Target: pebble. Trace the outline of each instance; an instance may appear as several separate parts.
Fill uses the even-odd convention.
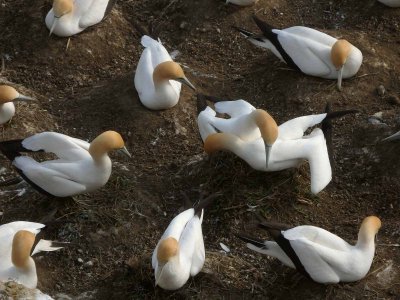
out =
[[[187,28],[188,23],[186,21],[182,21],[179,27],[181,28],[179,29],[183,29]]]
[[[86,262],[85,265],[87,267],[92,267],[94,265],[93,261],[90,260]]]
[[[82,264],[83,263],[83,259],[81,258],[79,258],[77,259],[78,263]]]
[[[386,91],[384,86],[383,85],[379,85],[376,89],[378,95],[382,97],[383,96],[384,96]]]

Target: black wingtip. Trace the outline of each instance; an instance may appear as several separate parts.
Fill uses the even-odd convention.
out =
[[[210,195],[204,199],[203,199],[194,207],[195,211],[195,215],[199,216],[200,217],[202,210],[206,208],[217,198],[223,193],[218,192]]]
[[[154,28],[152,23],[149,24],[148,29],[149,30],[144,29],[141,25],[135,22],[133,22],[133,25],[138,33],[140,34],[140,38],[141,37],[145,35],[149,36],[154,39],[157,40],[157,38],[155,34],[154,33]]]
[[[252,18],[253,20],[266,37],[269,38],[271,34],[274,27],[266,22],[257,17],[256,14],[252,14]]]
[[[251,37],[255,35],[254,33],[243,28],[233,25],[231,27],[236,30],[242,34],[247,37]]]
[[[199,93],[196,95],[197,99],[197,113],[198,115],[207,108],[207,104],[205,95]]]
[[[246,243],[249,243],[259,248],[267,249],[266,245],[265,245],[263,240],[256,238],[255,238],[244,233],[239,233],[241,234],[235,234],[236,237],[240,239]]]

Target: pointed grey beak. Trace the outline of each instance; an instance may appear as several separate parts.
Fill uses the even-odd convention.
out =
[[[382,140],[382,142],[385,141],[390,141],[399,140],[400,138],[400,131]]]
[[[338,78],[337,87],[340,92],[342,89],[342,83],[343,71],[343,67],[345,66],[342,66],[338,71]]]
[[[125,155],[130,158],[132,158],[132,156],[129,152],[125,146],[124,147],[118,150],[118,152],[119,152]]]
[[[28,102],[31,101],[37,101],[36,99],[20,94],[19,95],[19,96],[13,100],[13,102],[18,101]]]
[[[269,145],[264,141],[266,156],[266,168],[268,168],[270,155],[272,146]]]
[[[182,77],[184,78],[179,78],[175,80],[177,81],[188,86],[189,87],[193,90],[195,91],[196,89],[192,83],[188,80],[186,76]]]

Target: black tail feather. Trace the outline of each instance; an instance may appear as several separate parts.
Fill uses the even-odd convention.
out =
[[[254,13],[252,16],[252,17],[254,21],[259,28],[262,32],[265,37],[271,40],[275,38],[275,34],[271,31],[275,28],[274,27],[258,18]]]
[[[195,95],[197,96],[197,111],[198,115],[207,108],[207,105],[205,95],[199,93],[199,94]]]
[[[140,35],[140,37],[144,36],[145,35],[149,36],[154,39],[156,40],[158,39],[156,35],[155,36],[154,31],[153,24],[151,23],[149,24],[148,29],[149,30],[144,29],[142,26],[135,22],[134,21],[133,25]]]
[[[203,199],[194,207],[195,211],[195,215],[199,216],[200,218],[202,210],[206,208],[213,202],[215,198],[219,197],[221,194],[220,192],[216,192]]]
[[[233,25],[232,24],[232,28],[238,31],[242,34],[247,37],[252,37],[256,35],[252,32],[240,27]]]
[[[0,142],[0,151],[11,161],[13,161],[16,157],[21,155],[22,152],[32,152],[32,151],[23,147],[22,144],[23,139],[19,139],[17,140],[13,140]]]
[[[249,243],[259,248],[267,249],[266,245],[265,245],[263,240],[256,238],[255,238],[244,233],[240,233],[242,234],[236,234],[237,237],[243,241],[247,243]]]

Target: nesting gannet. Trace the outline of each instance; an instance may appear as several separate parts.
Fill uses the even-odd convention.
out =
[[[212,196],[199,203],[196,207],[187,209],[178,215],[172,220],[159,241],[152,255],[152,266],[155,271],[155,276],[156,284],[162,288],[168,290],[175,290],[180,288],[186,283],[190,276],[194,277],[200,272],[204,264],[205,258],[205,251],[201,224],[203,219],[204,209],[214,197]]]
[[[37,134],[22,140],[16,140],[0,142],[0,150],[13,164],[20,175],[37,190],[49,196],[62,197],[67,197],[82,193],[94,191],[107,183],[111,173],[112,164],[107,152],[114,150],[119,150],[130,157],[129,153],[124,145],[124,142],[120,134],[114,131],[106,131],[95,138],[91,143],[62,134],[53,132],[45,132]],[[59,159],[38,162],[27,156],[20,156],[24,152],[36,152],[41,151],[54,153]]]
[[[48,295],[43,293],[38,289],[34,289],[28,288],[25,286],[14,281],[1,282],[0,280],[0,295],[6,298],[1,298],[4,299],[18,299],[23,300],[21,299],[28,300],[55,300],[50,296]]]
[[[393,7],[393,8],[400,7],[400,0],[377,0],[380,2],[386,5],[386,6]]]
[[[358,71],[361,65],[363,57],[361,51],[344,39],[337,39],[319,31],[307,27],[299,26],[292,27],[280,30],[273,27],[254,16],[253,17],[255,22],[262,32],[262,35],[257,35],[244,29],[234,27],[245,36],[249,41],[258,46],[269,49],[282,61],[286,63],[292,68],[309,75],[330,79],[338,79],[338,88],[341,90],[342,78],[348,78],[354,76]]]
[[[239,6],[249,6],[254,4],[259,1],[257,0],[226,0],[226,4],[227,4],[231,3]]]
[[[178,63],[174,62],[160,40],[156,40],[147,35],[142,35],[141,42],[145,48],[139,60],[134,79],[135,86],[142,104],[148,108],[154,110],[158,110],[171,108],[177,104],[180,96],[181,86],[181,82],[195,91],[195,88],[186,77],[181,67]]]
[[[102,21],[110,12],[116,0],[54,0],[52,9],[48,13],[45,20],[46,26],[50,31],[50,35],[53,33],[58,36],[63,37],[68,37],[79,33],[86,29],[87,27],[92,26]]]
[[[30,97],[25,96],[17,92],[13,87],[6,85],[0,85],[0,124],[3,124],[9,121],[14,116],[15,112],[15,107],[13,102],[18,101],[34,101],[34,99]]]
[[[319,283],[326,283],[351,282],[359,280],[366,276],[371,266],[375,251],[375,247],[374,238],[381,226],[381,220],[374,216],[369,216],[362,221],[358,236],[358,240],[355,246],[349,244],[338,236],[318,227],[305,225],[292,228],[286,225],[264,222],[259,224],[259,227],[266,229],[275,241],[264,241],[244,235],[238,236],[247,243],[248,248],[261,253],[277,258],[288,267],[295,268],[304,275]]]
[[[385,141],[390,141],[399,140],[400,138],[400,131],[382,140]]]
[[[332,174],[330,161],[327,146],[331,144],[330,139],[331,119],[355,112],[354,110],[335,112],[329,112],[330,108],[327,106],[327,113],[299,117],[288,121],[279,126],[268,112],[256,108],[244,100],[215,102],[215,111],[205,103],[204,95],[198,95],[199,106],[198,125],[201,136],[204,142],[204,150],[209,154],[221,150],[231,151],[244,160],[254,169],[262,171],[277,171],[298,166],[305,160],[309,161],[311,174],[311,192],[316,194],[326,187],[332,178]],[[307,129],[322,122],[322,129],[316,128],[308,135],[303,135]],[[230,115],[230,119],[216,117],[216,112]],[[209,100],[218,101],[215,97],[206,96]],[[325,134],[329,134],[326,140]]]
[[[63,248],[61,247],[56,247],[52,241],[42,240],[41,238],[34,247],[36,236],[45,225],[38,223],[19,221],[0,225],[0,281],[5,281],[12,280],[22,284],[29,288],[36,288],[37,280],[36,266],[34,261],[31,256],[42,251],[53,251]]]

